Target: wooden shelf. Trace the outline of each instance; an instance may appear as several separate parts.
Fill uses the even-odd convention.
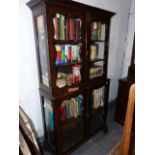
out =
[[[82,61],[77,61],[75,62],[69,62],[61,64],[57,64],[54,66],[59,67],[69,67],[73,66],[77,64],[80,64],[78,65],[82,64]]]
[[[75,45],[83,42],[81,41],[83,40],[57,40],[53,39],[54,44],[70,44],[74,45],[75,43]]]
[[[106,42],[103,40],[90,40],[91,43],[100,42]]]
[[[105,61],[105,59],[97,58],[89,61],[92,63],[101,61]]]

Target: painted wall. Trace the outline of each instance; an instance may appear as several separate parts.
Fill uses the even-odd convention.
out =
[[[76,0],[76,1],[97,7],[115,12],[116,14],[112,19],[111,27],[110,42],[109,62],[108,77],[111,78],[110,94],[109,101],[111,101],[115,99],[117,95],[118,83],[118,79],[125,75],[126,73],[131,52],[130,53],[131,45],[131,41],[133,38],[133,34],[130,34],[131,28],[133,32],[134,22],[134,13],[133,11],[134,7],[130,4],[134,5],[134,0],[95,0]],[[39,137],[43,135],[42,119],[41,114],[41,109],[38,88],[38,84],[37,69],[35,52],[34,39],[34,34],[33,29],[31,12],[29,8],[24,4],[29,0],[20,0],[20,51],[19,55],[20,61],[20,70],[19,74],[20,78],[20,104],[21,106],[29,116],[31,119],[37,132]],[[132,18],[129,17],[132,16]]]

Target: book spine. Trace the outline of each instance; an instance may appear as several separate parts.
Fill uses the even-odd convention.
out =
[[[63,44],[61,47],[61,63],[65,63],[65,46]]]
[[[70,40],[71,40],[75,39],[73,37],[73,19],[68,20],[70,21],[70,31],[69,29],[70,33],[70,38],[69,36]]]
[[[59,20],[59,39],[62,40],[62,21],[61,23],[62,19],[62,15],[60,15]]]
[[[61,63],[61,46],[59,45],[55,45],[56,51],[56,62],[55,63],[56,65]]]
[[[65,61],[67,64],[68,60],[68,45],[64,45],[65,49]]]
[[[67,58],[69,62],[71,62],[72,54],[72,46],[68,46],[68,57]]]
[[[62,29],[62,40],[65,40],[65,18],[62,14],[61,19],[61,24],[62,26],[61,25]]]
[[[54,115],[52,110],[50,113],[50,130],[53,131],[54,131]]]

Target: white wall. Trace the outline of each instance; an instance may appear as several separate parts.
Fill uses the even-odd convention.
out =
[[[76,0],[76,1],[97,7],[115,12],[116,14],[112,19],[111,28],[110,41],[110,45],[109,64],[108,77],[111,78],[110,96],[109,101],[111,101],[115,99],[117,95],[118,83],[118,79],[125,75],[128,65],[129,64],[124,62],[130,62],[129,57],[130,57],[131,41],[133,38],[133,34],[130,34],[130,28],[133,32],[134,22],[134,15],[131,19],[129,17],[134,7],[130,7],[130,4],[134,5],[134,0],[131,4],[131,0],[91,0]],[[43,135],[43,131],[41,113],[40,101],[39,97],[38,86],[37,67],[36,62],[34,42],[34,36],[33,29],[31,12],[29,8],[24,4],[29,0],[20,0],[20,28],[21,26],[20,33],[21,38],[20,41],[21,48],[20,51],[20,91],[20,104],[27,114],[29,115],[33,122],[36,130],[40,137]],[[129,28],[128,23],[130,26]],[[124,68],[123,66],[124,63]]]
[[[39,86],[38,81],[37,66],[35,50],[34,35],[31,10],[24,4],[29,0],[20,0],[20,51],[19,55],[20,65],[19,71],[20,85],[20,105],[31,119],[38,134],[41,136],[43,135],[42,119],[41,114],[41,110],[39,94],[38,89]]]
[[[124,53],[123,62],[122,69],[122,73],[121,77],[125,77],[127,76],[128,68],[131,62],[132,50],[134,36],[135,28],[135,1],[133,0],[131,0],[131,4],[130,11],[128,14],[128,28],[125,40],[126,41],[124,47]]]

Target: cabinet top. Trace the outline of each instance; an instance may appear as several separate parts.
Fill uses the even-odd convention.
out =
[[[61,7],[62,6],[66,7],[70,7],[78,9],[81,11],[90,12],[94,12],[103,14],[103,13],[108,15],[110,17],[114,15],[115,15],[115,13],[110,11],[105,10],[98,8],[94,7],[84,4],[70,0],[30,0],[27,4],[31,9],[35,8],[37,5],[44,4],[48,4],[46,5],[51,4],[56,5]]]

